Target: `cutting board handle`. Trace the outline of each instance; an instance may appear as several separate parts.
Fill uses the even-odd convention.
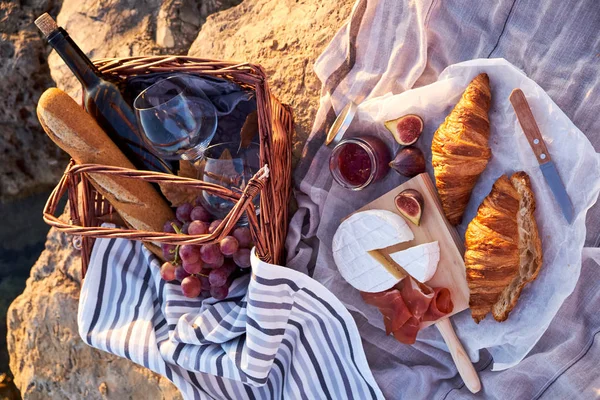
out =
[[[470,359],[456,334],[449,318],[445,318],[435,323],[450,351],[452,357],[459,373],[464,382],[466,387],[473,393],[478,393],[481,389],[481,383],[477,373]]]

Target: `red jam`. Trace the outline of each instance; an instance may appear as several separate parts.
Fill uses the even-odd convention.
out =
[[[360,145],[352,143],[347,143],[341,150],[338,156],[338,164],[340,173],[347,182],[354,186],[359,186],[365,184],[371,175],[372,165],[370,156]]]
[[[330,171],[335,181],[343,187],[353,190],[360,190],[381,179],[387,174],[390,168],[389,164],[391,156],[388,148],[382,140],[375,136],[367,135],[346,139],[342,141],[334,148],[329,161],[329,165]]]

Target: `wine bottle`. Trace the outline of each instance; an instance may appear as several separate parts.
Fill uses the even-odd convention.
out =
[[[64,29],[58,26],[52,17],[45,13],[34,22],[47,40],[82,84],[84,95],[84,105],[86,110],[98,123],[132,163],[139,169],[171,173],[171,167],[164,161],[148,150],[138,133],[137,121],[135,113],[123,97],[117,86],[103,77],[99,70],[75,43]]]

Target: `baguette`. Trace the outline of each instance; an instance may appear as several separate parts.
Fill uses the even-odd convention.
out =
[[[45,91],[38,102],[37,113],[40,123],[50,138],[79,164],[99,164],[134,169],[133,165],[90,115],[85,112],[69,95],[57,88],[52,88]],[[90,182],[115,208],[127,225],[134,229],[148,231],[161,232],[165,222],[174,218],[174,213],[164,199],[150,183],[137,179],[125,178],[94,173],[89,173]],[[160,247],[152,243],[145,242],[146,246],[156,255],[162,258]]]

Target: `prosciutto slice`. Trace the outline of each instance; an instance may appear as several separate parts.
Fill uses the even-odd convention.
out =
[[[384,322],[387,335],[398,330],[411,318],[413,317],[403,298],[399,290],[388,290],[384,292],[373,293],[361,292],[362,297],[366,303],[378,307],[384,318]]]
[[[413,344],[416,342],[416,338],[420,328],[420,322],[417,318],[411,317],[400,329],[393,332],[395,339],[402,343],[407,344]]]
[[[420,283],[410,276],[399,282],[396,286],[409,309],[412,315],[420,321],[425,313],[426,313],[433,298],[434,292],[431,288],[426,285]]]
[[[450,293],[449,289],[445,288],[435,288],[433,298],[427,311],[423,317],[422,321],[435,321],[448,314],[452,312],[453,308],[453,304]]]
[[[450,291],[446,288],[438,288],[434,289],[415,280],[411,276],[407,276],[392,288],[383,292],[373,293],[360,292],[366,303],[377,307],[383,315],[387,335],[392,334],[400,343],[414,344],[422,321],[434,321],[450,313],[453,308]]]

